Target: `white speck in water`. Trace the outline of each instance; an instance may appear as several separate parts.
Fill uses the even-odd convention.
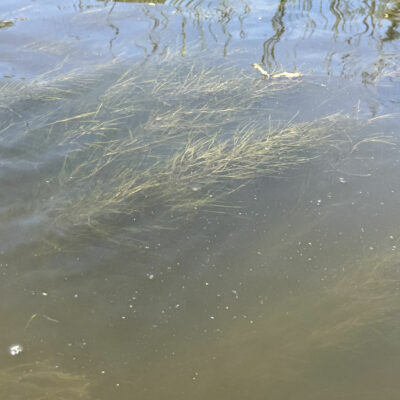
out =
[[[347,182],[343,177],[339,177],[338,179],[340,183],[347,183]]]
[[[42,296],[48,296],[48,293],[46,292],[42,292]]]
[[[154,277],[154,274],[149,274],[148,277],[151,281]]]
[[[19,344],[16,344],[9,347],[9,351],[10,355],[15,356],[20,354],[23,350],[23,346]]]
[[[77,298],[80,296],[78,294],[73,294],[75,295],[72,297]]]

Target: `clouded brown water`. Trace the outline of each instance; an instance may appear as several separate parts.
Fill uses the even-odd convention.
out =
[[[4,0],[0,6],[0,391],[1,398],[14,399],[279,399],[398,399],[400,354],[399,295],[400,202],[399,105],[399,2],[223,1],[208,2],[58,1]],[[256,63],[270,74],[300,72],[301,77],[267,79],[251,64]],[[275,132],[296,128],[300,134],[275,143]],[[304,139],[315,130],[315,140]]]

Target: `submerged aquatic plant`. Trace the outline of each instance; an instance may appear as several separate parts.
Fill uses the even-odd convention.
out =
[[[38,363],[24,364],[7,368],[0,369],[0,397],[6,399],[19,399],[28,398],[32,400],[47,400],[55,399],[72,400],[81,399],[83,400],[91,398],[89,391],[89,380],[83,376],[75,375],[62,371],[56,366],[52,365],[48,362],[36,362]]]
[[[354,150],[360,126],[369,122],[359,122],[338,114],[326,116],[314,121],[278,122],[271,119],[271,113],[284,116],[284,110],[274,110],[273,104],[277,97],[291,96],[292,91],[302,84],[301,80],[279,79],[263,80],[225,65],[216,67],[195,66],[189,61],[178,64],[167,60],[164,64],[142,68],[139,64],[124,70],[120,65],[107,66],[89,76],[73,73],[59,77],[49,74],[30,84],[21,83],[3,86],[0,93],[3,100],[12,92],[7,104],[7,118],[2,121],[0,142],[26,150],[36,161],[57,156],[58,184],[49,189],[43,189],[43,206],[55,216],[62,226],[74,225],[107,226],[114,221],[116,215],[123,217],[140,213],[195,210],[200,206],[220,206],[229,194],[261,178],[283,176],[292,170],[330,153],[341,154]]]
[[[294,389],[299,398],[319,399],[323,391],[324,398],[337,399],[338,389],[353,392],[359,390],[364,398],[371,398],[370,389],[381,386],[373,381],[367,384],[364,378],[376,373],[377,367],[387,366],[389,371],[393,367],[386,355],[392,352],[396,355],[400,343],[398,338],[400,305],[399,301],[398,251],[390,253],[378,251],[375,257],[366,254],[355,262],[350,260],[340,265],[333,265],[322,285],[320,279],[315,279],[315,271],[299,280],[297,288],[280,294],[277,299],[266,290],[268,300],[260,306],[248,302],[242,317],[219,324],[224,334],[207,342],[207,352],[197,360],[200,365],[206,365],[202,370],[202,379],[206,388],[215,385],[215,372],[209,358],[220,360],[217,385],[223,388],[235,386],[238,379],[237,391],[246,390],[248,382],[262,393],[267,389],[278,398],[282,398],[282,387],[288,387],[289,394]],[[191,343],[185,343],[180,350],[189,366],[195,356]],[[344,371],[339,379],[321,379],[321,375],[331,377],[332,371]],[[375,360],[374,356],[384,350],[384,358]],[[364,366],[354,373],[354,366],[362,365],[355,360],[361,361]],[[249,328],[250,315],[254,316],[254,324]],[[270,279],[279,286],[275,276],[268,275]],[[240,316],[236,305],[233,313]],[[374,362],[364,361],[371,358]]]

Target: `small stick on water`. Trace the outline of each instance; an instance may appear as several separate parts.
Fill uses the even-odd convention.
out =
[[[256,69],[264,76],[268,79],[270,78],[270,74],[259,64],[257,63],[253,63],[252,66]]]
[[[262,75],[268,79],[274,78],[275,79],[283,78],[292,79],[299,78],[303,76],[302,73],[298,72],[288,72],[284,71],[279,73],[273,73],[271,74],[266,71],[261,65],[257,63],[253,63],[252,66],[259,71]]]
[[[24,330],[26,331],[30,325],[33,320],[37,317],[41,317],[51,322],[57,323],[61,322],[44,314],[34,313],[29,319],[26,325],[25,326]]]

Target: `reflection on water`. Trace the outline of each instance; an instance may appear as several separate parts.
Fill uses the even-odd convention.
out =
[[[293,51],[300,52],[304,41],[307,46],[314,42],[314,36],[319,40],[320,32],[328,29],[332,31],[330,48],[325,57],[329,74],[336,73],[335,58],[341,57],[340,62],[341,73],[346,76],[353,76],[359,66],[360,51],[372,51],[372,59],[368,68],[373,70],[364,73],[379,75],[383,68],[382,63],[386,67],[390,60],[385,60],[390,50],[385,48],[384,44],[398,38],[398,22],[394,15],[398,14],[398,2],[388,1],[365,3],[361,6],[357,3],[337,1],[323,2],[312,2],[308,1],[301,4],[285,0],[280,2],[276,12],[271,21],[274,32],[264,43],[264,53],[261,60],[270,68],[278,68],[280,61],[280,52],[278,52],[280,41],[295,41]],[[288,50],[286,43],[282,48],[286,58]]]
[[[244,54],[237,56],[241,63],[259,61],[270,70],[281,68],[344,76],[348,78],[358,77],[364,72],[362,78],[366,84],[374,81],[384,72],[393,71],[398,61],[399,9],[398,1],[383,1],[366,3],[335,1],[276,1],[265,5],[257,1],[250,2],[222,0],[209,3],[186,1],[155,2],[107,1],[90,0],[75,2],[73,6],[65,4],[48,4],[46,12],[56,19],[62,15],[65,25],[60,27],[58,35],[51,39],[42,28],[53,29],[42,15],[39,4],[33,4],[28,0],[20,0],[21,8],[8,7],[9,18],[3,22],[9,24],[16,19],[29,17],[30,21],[24,24],[25,33],[36,30],[34,37],[9,36],[11,40],[28,59],[39,58],[40,54],[28,50],[39,47],[42,54],[58,49],[57,62],[66,61],[76,67],[80,63],[73,63],[72,58],[83,57],[85,52],[90,52],[85,64],[99,56],[114,58],[124,54],[151,57],[168,54],[172,49],[186,55],[188,48],[217,49],[225,56],[234,56],[239,51]],[[6,10],[8,1],[3,6]]]
[[[3,0],[4,20],[15,24],[1,30],[0,81],[0,329],[0,399],[105,400],[208,399],[398,400],[399,386],[400,201],[398,29],[399,2],[240,1],[183,1],[149,2],[80,0],[72,3]],[[287,74],[259,74],[280,69]],[[257,71],[250,64],[263,62]]]

